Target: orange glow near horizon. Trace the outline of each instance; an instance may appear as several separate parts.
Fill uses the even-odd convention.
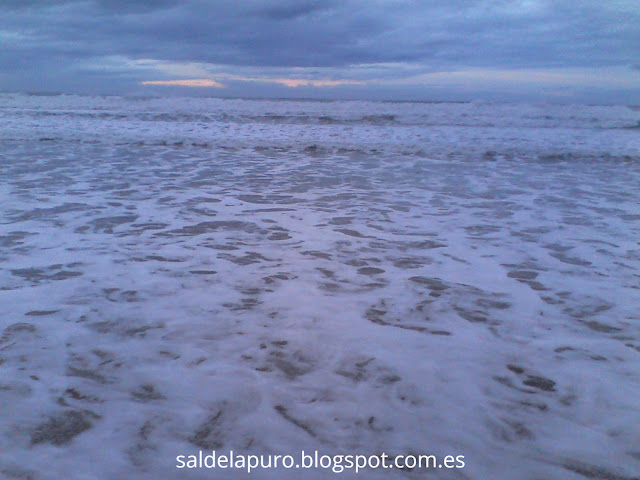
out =
[[[344,85],[362,85],[366,82],[349,80],[315,80],[301,79],[279,78],[274,79],[256,80],[258,81],[271,82],[294,88],[301,86],[330,87]]]
[[[144,81],[139,83],[142,85],[176,86],[193,87],[223,88],[226,86],[221,83],[214,80],[208,79],[186,79],[184,80],[177,80],[155,81]]]
[[[319,80],[291,78],[268,78],[232,76],[225,76],[227,80],[247,82],[274,83],[291,88],[295,88],[303,86],[324,87],[331,87],[345,85],[363,85],[367,82],[351,80]],[[144,86],[173,86],[196,87],[223,88],[227,86],[213,79],[184,79],[180,80],[166,80],[144,81],[139,83]]]

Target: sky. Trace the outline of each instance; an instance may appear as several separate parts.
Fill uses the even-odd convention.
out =
[[[187,0],[0,0],[0,91],[56,92],[90,94],[167,95],[447,101],[476,100],[581,103],[640,104],[640,0]]]

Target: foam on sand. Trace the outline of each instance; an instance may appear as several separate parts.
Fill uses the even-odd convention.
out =
[[[0,155],[0,413],[0,468],[3,478],[200,478],[213,472],[176,470],[176,456],[207,450],[296,455],[301,449],[328,453],[465,455],[465,469],[437,471],[438,478],[632,479],[640,468],[640,393],[639,242],[640,168],[637,131],[621,128],[638,120],[639,112],[621,107],[551,107],[472,104],[400,104],[141,99],[1,96],[3,128]],[[255,471],[254,478],[327,478],[324,471]],[[370,470],[366,478],[422,478],[423,472]],[[216,478],[244,478],[242,471],[215,471]],[[334,122],[299,120],[330,115]],[[264,121],[266,114],[294,118]]]

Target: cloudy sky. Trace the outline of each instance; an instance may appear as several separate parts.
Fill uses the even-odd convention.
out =
[[[196,95],[258,97],[285,97],[456,100],[478,99],[640,104],[640,1],[634,0],[0,0],[0,90],[139,95]]]

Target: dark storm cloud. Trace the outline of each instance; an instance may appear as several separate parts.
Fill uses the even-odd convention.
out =
[[[356,0],[4,0],[0,5],[0,66],[6,83],[24,83],[24,77],[80,75],[84,63],[98,64],[104,59],[116,56],[133,61],[145,59],[177,63],[194,63],[229,66],[227,73],[234,74],[234,68],[277,68],[298,67],[328,69],[342,78],[354,77],[366,82],[368,74],[384,73],[384,65],[401,64],[403,68],[386,71],[387,78],[406,75],[408,70],[419,72],[453,71],[468,68],[519,69],[536,68],[577,68],[631,67],[640,63],[640,12],[635,1],[489,0],[462,1]],[[118,71],[102,72],[115,78],[130,77],[142,73]],[[369,70],[362,66],[379,65]]]

